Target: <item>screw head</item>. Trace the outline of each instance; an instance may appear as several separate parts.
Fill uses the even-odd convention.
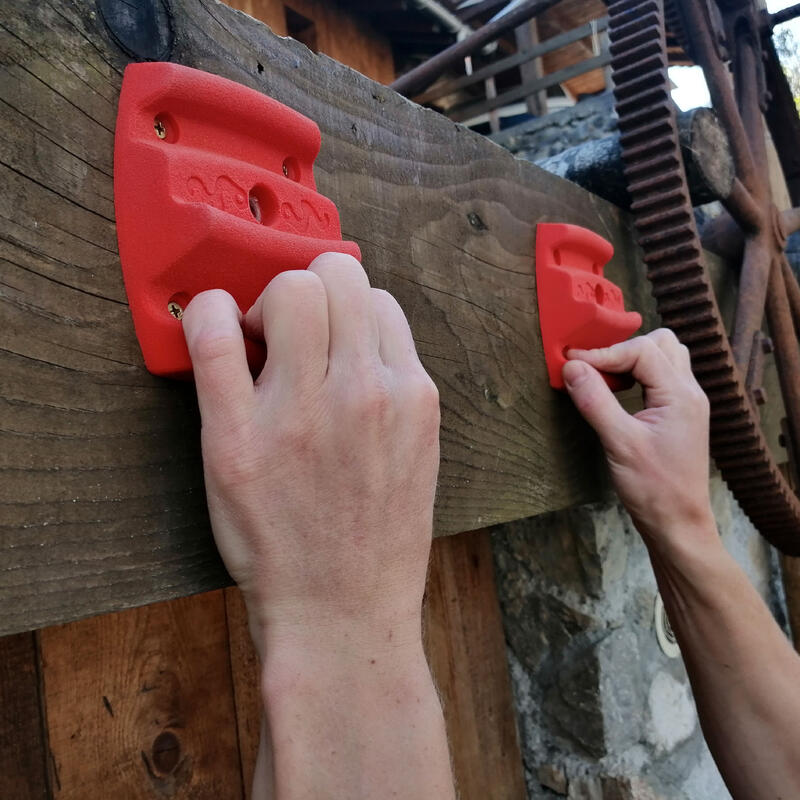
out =
[[[289,173],[289,169],[287,163],[283,161],[282,167],[282,171],[284,175],[284,176],[288,177]]]
[[[177,302],[171,301],[167,305],[167,310],[175,319],[180,320],[183,315],[183,308]]]
[[[165,125],[163,121],[159,118],[155,118],[153,127],[157,136],[161,139],[165,139],[167,134],[167,130]]]

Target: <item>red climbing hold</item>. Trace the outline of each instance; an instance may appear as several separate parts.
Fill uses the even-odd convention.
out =
[[[551,386],[557,389],[565,389],[561,371],[566,361],[565,352],[570,348],[590,349],[609,346],[627,338],[642,326],[642,317],[636,312],[625,312],[622,290],[603,276],[603,270],[613,255],[613,246],[594,232],[576,225],[543,223],[536,226],[536,272],[538,303],[543,345]],[[606,383],[615,391],[632,385],[630,379],[623,376],[605,374]]]
[[[132,316],[147,368],[158,376],[191,377],[191,364],[179,319],[186,304],[196,293],[216,287],[229,291],[243,311],[250,307],[267,283],[280,271],[305,268],[317,255],[330,250],[361,257],[357,244],[342,241],[338,213],[333,202],[317,193],[312,169],[322,139],[315,123],[274,100],[234,82],[201,71],[170,63],[140,63],[127,66],[122,86],[115,134],[114,187],[119,250]],[[248,361],[254,370],[264,363],[264,346],[247,340]]]

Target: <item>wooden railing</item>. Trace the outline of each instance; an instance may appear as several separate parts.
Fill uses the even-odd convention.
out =
[[[466,121],[523,100],[528,101],[531,110],[530,98],[540,96],[547,89],[598,69],[608,68],[611,60],[607,42],[608,17],[602,17],[561,33],[545,41],[536,43],[518,52],[490,63],[464,75],[441,82],[414,96],[415,101],[424,105],[433,105],[483,82],[485,95],[482,99],[473,98],[459,103],[442,104],[448,117],[456,121]],[[588,38],[594,39],[594,52],[591,57],[547,74],[542,74],[541,61],[543,57]],[[496,76],[519,67],[522,77],[521,83],[498,93],[495,82]],[[433,60],[438,59],[445,63],[441,54],[417,69],[426,75],[429,82],[433,73]],[[547,10],[552,4],[541,3],[540,10]],[[497,26],[503,20],[498,20],[484,27]],[[475,40],[486,43],[485,35]],[[531,70],[531,64],[536,64],[539,69]],[[485,30],[476,31],[476,37]],[[529,23],[526,21],[517,31]],[[522,39],[517,36],[518,46]],[[544,108],[538,113],[546,113]]]

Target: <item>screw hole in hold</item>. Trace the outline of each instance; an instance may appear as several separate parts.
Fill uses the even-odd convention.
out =
[[[257,72],[262,75],[264,71],[264,67],[262,63],[258,62],[257,63]]]
[[[153,120],[153,130],[155,134],[159,139],[168,143],[174,143],[178,137],[178,129],[174,119],[169,114],[163,113],[158,113]]]
[[[167,311],[175,320],[181,320],[185,309],[190,301],[189,295],[183,292],[179,292],[172,295],[167,303]]]
[[[255,221],[263,225],[269,225],[273,223],[276,217],[278,210],[278,200],[271,190],[262,184],[256,184],[250,191],[248,201],[250,211],[252,216]]]
[[[602,285],[598,283],[595,287],[595,294],[596,300],[599,305],[603,305],[605,300],[605,293]]]
[[[249,197],[249,208],[252,215],[255,220],[260,223],[261,221],[261,213],[260,204],[259,200],[257,196],[251,193]]]
[[[291,180],[296,182],[300,180],[300,170],[299,165],[296,159],[292,157],[288,157],[283,161],[282,168],[283,175]]]

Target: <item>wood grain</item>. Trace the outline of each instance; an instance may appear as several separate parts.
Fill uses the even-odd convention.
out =
[[[526,796],[500,609],[495,584],[489,533],[483,530],[435,541],[433,546],[424,613],[426,652],[442,699],[456,780],[461,800],[523,800]]]
[[[11,636],[0,638],[0,797],[12,800],[50,800],[46,782],[46,745],[41,715],[38,658],[34,633],[22,633]]]
[[[0,167],[5,190],[0,196],[0,374],[4,375],[0,410],[0,634],[219,587],[228,580],[210,541],[198,444],[198,419],[192,387],[155,378],[145,371],[131,324],[116,250],[111,172],[115,107],[126,57],[115,45],[99,16],[75,0],[34,3],[11,0],[0,36],[0,100],[3,104]],[[617,209],[511,155],[489,141],[411,103],[336,62],[276,36],[257,21],[211,0],[176,0],[171,4],[175,29],[174,61],[223,75],[264,92],[317,120],[324,134],[316,172],[320,189],[338,203],[345,236],[359,242],[373,284],[393,291],[407,312],[423,360],[442,396],[442,462],[436,518],[436,535],[450,534],[596,499],[603,490],[596,443],[565,397],[549,390],[540,342],[533,270],[534,232],[537,221],[557,220],[586,225],[613,240],[617,253],[608,274],[625,287],[629,305],[654,317],[627,220]]]
[[[213,593],[45,629],[40,634],[44,694],[51,756],[51,782],[54,800],[85,800],[90,797],[119,798],[123,800],[181,800],[243,800],[224,599],[221,590]]]
[[[258,752],[263,706],[260,693],[260,662],[250,636],[245,605],[240,590],[236,587],[229,587],[224,590],[229,638],[229,646],[239,747],[239,752],[245,799],[251,800],[253,779],[256,757]]]

